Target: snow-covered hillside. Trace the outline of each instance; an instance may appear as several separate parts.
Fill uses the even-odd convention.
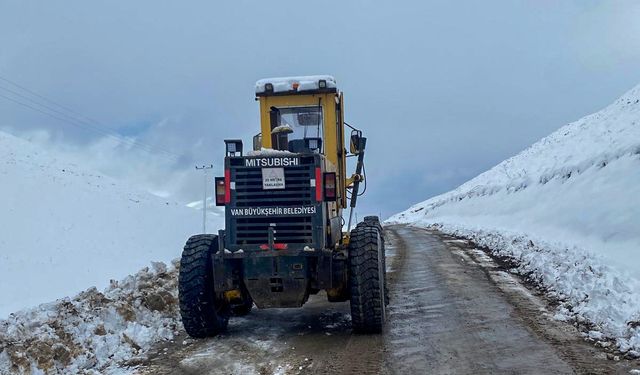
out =
[[[406,223],[422,226],[436,225],[446,232],[470,238],[500,255],[512,257],[520,264],[519,271],[548,288],[553,296],[563,301],[557,318],[572,319],[592,324],[589,335],[596,339],[606,338],[615,339],[622,351],[640,352],[640,84],[603,110],[567,125],[518,154],[448,193],[434,197],[390,218],[387,222]]]
[[[17,310],[74,294],[91,286],[106,287],[111,279],[120,279],[139,270],[153,261],[169,261],[179,256],[187,236],[201,230],[201,217],[199,212],[183,205],[157,197],[100,174],[85,170],[82,166],[46,152],[25,140],[0,132],[0,319]],[[209,228],[216,230],[221,222],[213,216]]]

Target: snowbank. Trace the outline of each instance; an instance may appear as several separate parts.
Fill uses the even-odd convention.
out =
[[[201,214],[181,204],[154,196],[102,175],[87,170],[52,153],[45,152],[31,143],[4,133],[0,132],[0,318],[20,309],[74,294],[91,286],[106,287],[110,279],[118,279],[135,272],[152,261],[168,261],[180,255],[181,249],[188,236],[201,230]],[[208,227],[214,230],[221,224],[221,218],[214,217]]]
[[[432,198],[390,218],[387,222],[408,223],[421,226],[437,225],[445,232],[470,238],[502,256],[508,256],[519,262],[520,272],[533,278],[563,302],[558,316],[589,324],[591,337],[615,340],[620,349],[636,355],[640,349],[640,94],[640,84],[603,110],[567,125],[518,154],[448,193]]]
[[[179,317],[177,298],[177,260],[169,269],[164,263],[154,263],[151,268],[145,268],[119,282],[111,281],[111,285],[102,293],[93,287],[72,298],[66,298],[11,315],[5,320],[0,320],[0,374],[7,374],[61,374],[76,373],[99,374],[117,370],[119,364],[133,366],[144,359],[144,353],[157,341],[172,339],[182,329]]]

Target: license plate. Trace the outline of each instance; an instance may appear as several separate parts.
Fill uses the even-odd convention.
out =
[[[263,190],[280,189],[285,189],[285,181],[284,168],[262,168]]]

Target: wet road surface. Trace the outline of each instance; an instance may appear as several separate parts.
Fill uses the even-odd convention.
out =
[[[630,369],[640,367],[638,361],[608,361],[606,354],[583,340],[573,326],[552,320],[553,311],[544,299],[529,290],[515,277],[499,266],[484,253],[465,242],[431,231],[403,226],[386,227],[388,280],[391,302],[389,306],[387,326],[383,335],[355,335],[350,332],[349,303],[328,303],[324,295],[313,296],[302,309],[255,310],[245,318],[231,318],[228,333],[211,339],[193,341],[185,336],[157,347],[148,360],[135,371],[145,374],[400,374],[419,373],[442,374],[628,374]]]

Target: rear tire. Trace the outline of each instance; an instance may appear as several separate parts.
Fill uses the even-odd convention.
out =
[[[228,303],[214,291],[212,255],[218,248],[218,239],[216,235],[203,234],[193,236],[187,241],[182,254],[179,276],[179,297],[180,311],[184,327],[189,336],[200,338],[213,336],[225,330],[227,326],[230,312]]]
[[[368,225],[377,227],[381,235],[383,230],[380,220],[378,216],[365,216],[362,222]]]
[[[383,328],[386,316],[385,307],[385,272],[383,258],[381,235],[376,227],[367,225],[360,225],[352,230],[350,238],[349,255],[349,283],[351,295],[351,310],[352,326],[355,332],[362,333],[380,333]]]
[[[380,234],[381,240],[382,252],[383,256],[382,261],[385,272],[384,280],[385,298],[385,306],[389,306],[389,292],[387,287],[386,266],[386,260],[385,241],[383,229],[378,216],[365,216],[363,220],[364,221],[358,224],[361,225],[368,226],[377,228]]]

